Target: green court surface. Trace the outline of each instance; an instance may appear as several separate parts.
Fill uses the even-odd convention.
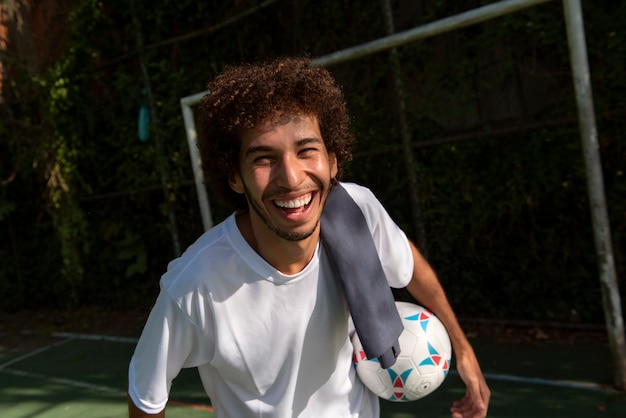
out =
[[[0,418],[26,418],[34,417],[57,418],[87,417],[98,418],[126,416],[125,384],[127,364],[134,348],[134,340],[105,338],[94,336],[65,334],[45,337],[20,349],[6,349],[4,343],[10,338],[33,339],[27,335],[0,336]],[[519,344],[498,344],[486,337],[472,340],[493,393],[489,416],[503,418],[626,417],[626,394],[613,391],[608,386],[611,380],[611,369],[609,351],[605,343],[523,345]],[[382,418],[430,418],[449,417],[450,404],[464,395],[464,386],[454,371],[436,392],[419,401],[407,403],[381,402]],[[184,370],[174,383],[171,394],[172,401],[167,408],[167,417],[214,417],[195,370]]]

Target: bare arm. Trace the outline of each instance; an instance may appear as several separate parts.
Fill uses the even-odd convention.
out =
[[[139,409],[135,405],[129,396],[127,396],[128,407],[129,413],[129,418],[147,418],[151,417],[156,418],[165,418],[165,409],[157,414],[147,414]]]
[[[414,245],[410,243],[414,261],[414,270],[412,278],[407,288],[410,294],[418,301],[436,314],[445,326],[449,335],[455,354],[458,371],[467,388],[465,398],[453,403],[451,410],[453,418],[482,418],[486,416],[489,400],[491,394],[481,370],[472,347],[461,328],[442,287],[433,270]]]

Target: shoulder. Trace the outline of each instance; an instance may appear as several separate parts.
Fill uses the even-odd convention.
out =
[[[367,202],[373,199],[377,201],[376,197],[370,189],[364,186],[355,183],[345,182],[341,182],[339,183],[358,204]]]
[[[233,215],[204,233],[192,244],[190,245],[180,257],[174,259],[168,263],[167,269],[161,278],[161,288],[168,292],[175,299],[184,294],[196,290],[202,283],[206,282],[207,274],[213,271],[211,264],[222,258],[216,257],[214,253],[228,251],[232,251],[231,240],[227,237],[232,231],[234,224],[234,215]]]
[[[379,200],[369,188],[353,183],[348,183],[340,182],[341,186],[345,189],[359,207],[370,225],[372,228],[372,224],[376,222],[376,220],[382,213],[387,214],[387,212]]]
[[[407,285],[411,277],[413,266],[413,259],[408,239],[406,235],[395,222],[381,203],[375,196],[372,191],[365,187],[352,183],[340,183],[360,208],[365,218],[380,257],[383,268],[392,287],[403,287]]]

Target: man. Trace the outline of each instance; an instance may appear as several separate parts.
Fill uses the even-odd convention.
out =
[[[312,67],[307,59],[286,58],[266,63],[229,68],[209,84],[209,92],[201,105],[200,145],[205,175],[213,191],[236,209],[234,214],[199,238],[180,258],[171,262],[161,281],[161,290],[129,366],[129,405],[130,417],[163,416],[171,383],[182,367],[196,367],[218,417],[378,417],[378,399],[359,381],[352,366],[351,321],[347,305],[320,238],[320,219],[328,193],[338,182],[342,164],[351,157],[353,137],[348,127],[348,117],[341,91],[326,69]],[[452,417],[486,417],[490,393],[473,351],[460,326],[432,269],[367,188],[341,183],[365,216],[390,287],[406,287],[412,296],[435,312],[447,328],[454,348],[458,372],[468,388],[465,397],[451,407]]]

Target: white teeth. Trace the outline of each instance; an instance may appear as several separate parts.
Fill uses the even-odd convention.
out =
[[[310,193],[305,196],[292,200],[286,200],[282,201],[276,200],[275,203],[277,206],[290,209],[302,207],[306,205],[311,202],[312,196]]]

